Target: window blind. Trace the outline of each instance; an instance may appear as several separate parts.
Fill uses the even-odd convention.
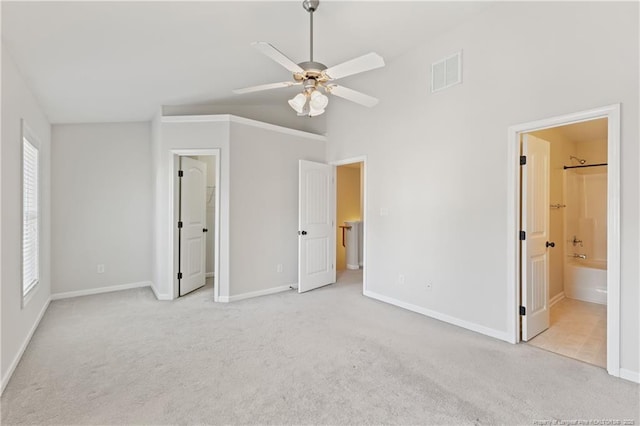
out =
[[[38,282],[39,278],[39,202],[38,149],[25,138],[23,138],[23,216],[22,249],[23,279],[23,296],[27,294]]]

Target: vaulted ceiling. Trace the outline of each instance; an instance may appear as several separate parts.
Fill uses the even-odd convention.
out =
[[[309,60],[309,18],[300,1],[212,2],[11,2],[2,1],[2,30],[3,46],[13,58],[53,123],[105,122],[149,120],[160,106],[206,103],[228,105],[257,105],[283,102],[295,92],[295,88],[240,96],[232,94],[232,88],[289,80],[288,72],[249,46],[252,41],[268,41],[297,62]],[[381,54],[388,62],[419,43],[426,42],[488,7],[489,3],[457,2],[351,2],[323,1],[315,15],[315,59],[329,66],[372,51]],[[376,87],[366,89],[367,93],[376,96]],[[355,78],[345,79],[345,85]]]

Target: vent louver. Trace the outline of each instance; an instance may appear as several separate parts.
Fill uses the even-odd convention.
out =
[[[462,79],[461,51],[432,64],[431,73],[431,91],[436,92],[461,83]]]

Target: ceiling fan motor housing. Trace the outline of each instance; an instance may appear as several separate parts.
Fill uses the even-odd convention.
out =
[[[296,81],[300,82],[304,82],[306,87],[308,80],[313,80],[313,84],[318,83],[325,83],[329,81],[328,77],[323,71],[328,68],[324,64],[317,62],[309,61],[311,62],[302,62],[298,64],[304,71],[301,73],[294,73],[293,76]]]

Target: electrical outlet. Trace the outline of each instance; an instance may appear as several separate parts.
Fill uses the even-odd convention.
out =
[[[402,274],[401,273],[398,277],[398,284],[402,285],[405,284],[405,276]]]
[[[277,264],[277,265],[276,269],[277,273],[282,273],[283,271],[283,264]]]
[[[103,264],[98,264],[97,267],[97,273],[100,274],[104,273],[105,271],[105,265]]]

